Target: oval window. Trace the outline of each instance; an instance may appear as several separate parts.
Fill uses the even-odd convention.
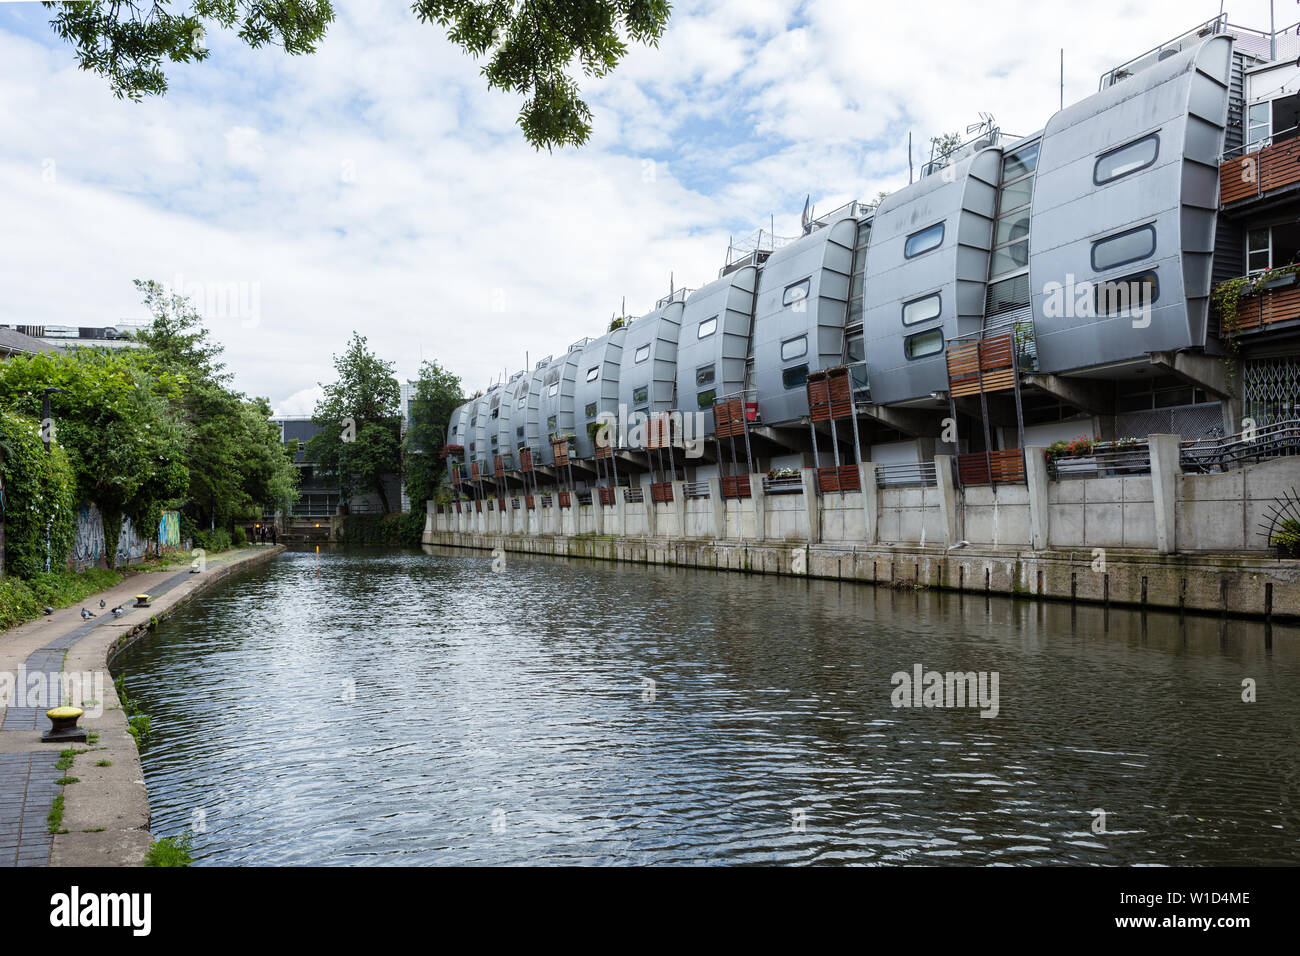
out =
[[[697,338],[703,339],[715,333],[717,322],[717,315],[700,322],[697,331]]]
[[[646,361],[649,356],[650,350],[650,346],[647,344],[637,348],[634,354],[634,363],[640,363]]]
[[[1154,225],[1148,225],[1128,230],[1094,242],[1092,246],[1092,267],[1094,271],[1104,271],[1118,266],[1148,258],[1154,254],[1156,246],[1156,233]]]
[[[803,357],[807,352],[807,336],[803,335],[786,341],[781,344],[781,360],[788,361]]]
[[[1153,133],[1138,140],[1101,154],[1096,160],[1093,179],[1095,185],[1102,185],[1150,166],[1157,160],[1159,149],[1159,136]]]
[[[902,307],[902,321],[904,325],[911,325],[939,318],[941,311],[941,297],[939,293],[935,293],[904,303]]]
[[[942,244],[944,236],[944,223],[941,222],[909,235],[906,239],[904,249],[904,258],[911,258],[936,248]]]
[[[943,350],[944,341],[941,328],[910,335],[904,341],[904,352],[907,359],[917,359],[937,354]]]
[[[591,382],[597,379],[599,372],[599,366],[588,369],[586,377],[586,381]]]
[[[810,279],[806,278],[788,286],[784,290],[782,302],[783,306],[788,306],[795,305],[802,302],[808,298],[810,287]]]

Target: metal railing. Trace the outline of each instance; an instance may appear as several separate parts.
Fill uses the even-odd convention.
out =
[[[738,240],[730,239],[723,272],[728,268],[749,259],[757,263],[762,255],[769,254],[799,238],[776,236],[771,230],[760,229]]]
[[[592,505],[593,494],[592,491],[588,489],[576,491],[576,500],[579,505]]]
[[[877,465],[876,478],[877,487],[885,488],[890,487],[917,486],[933,487],[937,485],[937,475],[934,461],[925,461]]]
[[[773,477],[765,475],[763,479],[763,491],[765,495],[790,494],[801,494],[803,490],[803,476],[781,476]]]
[[[553,506],[552,494],[541,494],[541,506],[544,508],[549,508]]]
[[[684,494],[687,499],[704,499],[710,497],[709,483],[706,481],[697,481],[693,482],[684,482]]]
[[[1148,440],[1126,439],[1114,442],[1097,442],[1087,455],[1048,457],[1048,476],[1053,479],[1090,478],[1150,474],[1151,464]]]
[[[642,503],[644,500],[644,491],[640,485],[632,487],[627,487],[623,489],[624,498],[625,502],[632,503]]]
[[[686,298],[696,290],[688,288],[682,288],[680,289],[675,289],[669,296],[663,297],[657,300],[655,308],[660,309],[671,303],[676,301],[685,302]]]
[[[1233,435],[1192,440],[1181,442],[1180,463],[1184,472],[1195,473],[1223,472],[1246,462],[1300,455],[1300,419],[1292,419],[1259,427]]]
[[[1235,49],[1263,61],[1295,59],[1300,53],[1300,23],[1294,23],[1273,33],[1227,23],[1227,14],[1220,14],[1167,41],[1140,54],[1101,75],[1098,90],[1103,90],[1117,82],[1139,73],[1172,54],[1168,51],[1179,52],[1188,41],[1198,42],[1212,35],[1226,34],[1233,38]]]
[[[845,218],[860,218],[874,211],[875,207],[866,204],[858,200],[852,200],[832,210],[828,213],[811,219],[805,230],[805,235],[831,225]]]

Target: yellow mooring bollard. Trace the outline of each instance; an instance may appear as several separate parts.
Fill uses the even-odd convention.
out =
[[[61,706],[47,711],[46,716],[51,720],[52,728],[41,735],[42,742],[80,742],[85,743],[87,739],[87,732],[76,724],[84,712],[81,708],[69,706]]]

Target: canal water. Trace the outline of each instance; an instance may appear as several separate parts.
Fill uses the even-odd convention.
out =
[[[830,863],[905,864],[1295,864],[1300,862],[1300,629],[1236,621],[726,573],[506,555],[499,571],[485,552],[295,551],[227,579],[178,612],[114,664],[153,722],[143,757],[156,837],[192,830],[199,864],[535,864]],[[922,689],[929,671],[983,673],[984,706],[935,691],[901,707],[919,664]],[[1255,702],[1243,701],[1243,681],[1253,682]]]

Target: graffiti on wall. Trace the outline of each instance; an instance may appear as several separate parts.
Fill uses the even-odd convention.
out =
[[[69,564],[75,570],[104,565],[104,537],[102,519],[96,506],[90,505],[79,509],[76,528]],[[120,564],[129,564],[140,560],[152,544],[153,540],[139,536],[129,518],[124,520],[118,542],[116,561]],[[158,528],[158,539],[164,548],[179,547],[179,513],[172,511],[164,512]]]

